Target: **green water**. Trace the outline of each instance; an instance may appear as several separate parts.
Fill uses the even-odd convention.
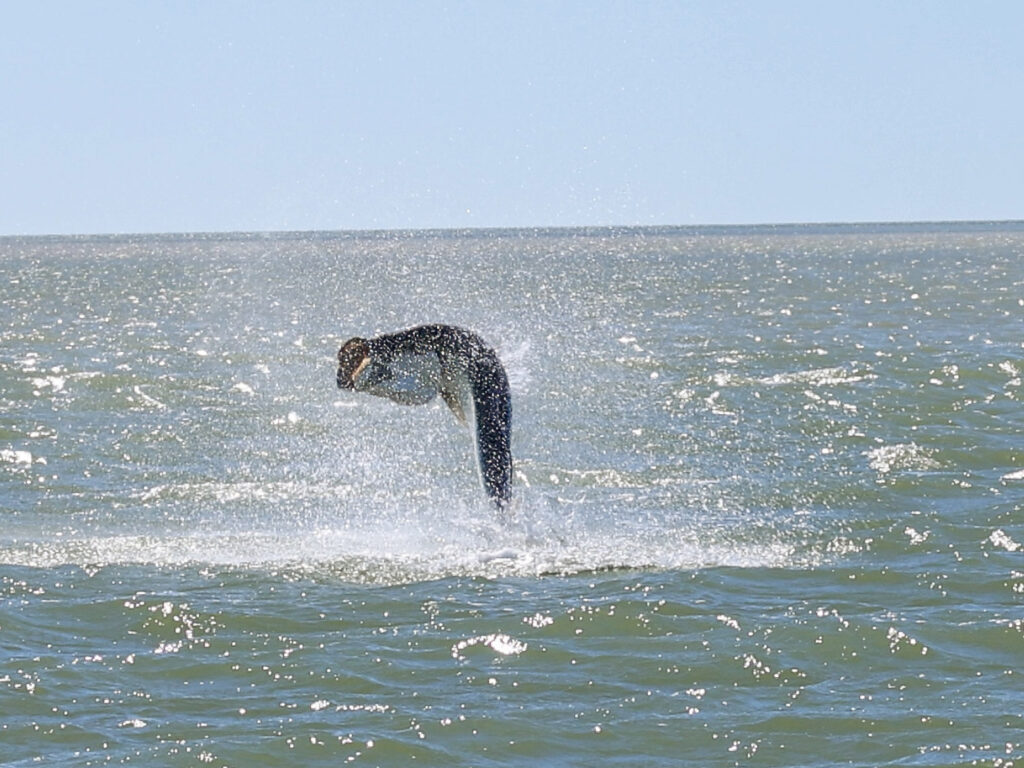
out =
[[[1024,753],[1024,416],[1024,228],[1019,223],[940,226],[469,232],[1,239],[0,255],[0,765],[521,765],[1010,766]],[[490,509],[480,493],[467,437],[441,403],[411,408],[335,389],[332,357],[344,338],[442,321],[473,328],[498,350],[512,381],[517,500],[508,516]]]

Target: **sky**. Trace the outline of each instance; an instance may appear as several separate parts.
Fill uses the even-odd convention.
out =
[[[0,0],[0,235],[893,221],[1024,219],[1024,4],[1016,1],[797,2],[530,0],[314,2],[310,1],[74,2]]]

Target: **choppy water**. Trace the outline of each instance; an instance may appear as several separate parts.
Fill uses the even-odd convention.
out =
[[[0,763],[7,765],[507,765],[1008,766],[1024,758],[1024,225],[995,225],[0,239]],[[474,328],[499,350],[512,382],[518,501],[510,518],[483,501],[466,437],[441,403],[413,409],[335,389],[333,355],[344,338],[443,321]]]

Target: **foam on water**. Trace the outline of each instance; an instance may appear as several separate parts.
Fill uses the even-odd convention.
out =
[[[450,501],[440,507],[419,507],[413,502],[359,508],[348,501],[343,513],[290,516],[241,513],[230,508],[241,502],[280,505],[303,495],[321,500],[336,489],[290,483],[275,484],[243,483],[155,487],[138,495],[141,503],[188,501],[209,512],[190,516],[185,527],[169,527],[166,522],[152,522],[145,531],[128,532],[123,520],[114,526],[92,526],[90,532],[62,531],[52,537],[9,537],[0,544],[0,563],[38,567],[73,565],[84,567],[141,564],[163,567],[187,566],[253,569],[288,569],[309,573],[325,573],[339,580],[388,584],[460,576],[489,578],[577,573],[613,569],[690,569],[720,566],[757,567],[805,567],[825,557],[830,543],[813,541],[791,530],[735,530],[724,521],[680,519],[654,528],[648,516],[631,521],[628,508],[612,515],[583,501],[523,491],[510,513],[499,513],[486,507]]]

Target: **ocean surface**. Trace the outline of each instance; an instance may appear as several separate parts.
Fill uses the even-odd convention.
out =
[[[993,224],[1,238],[0,259],[0,764],[7,766],[884,766],[1024,766],[1024,223]],[[495,347],[510,376],[514,409],[515,503],[506,514],[485,503],[468,436],[440,401],[410,408],[335,387],[335,354],[342,341],[430,322],[473,328]]]

